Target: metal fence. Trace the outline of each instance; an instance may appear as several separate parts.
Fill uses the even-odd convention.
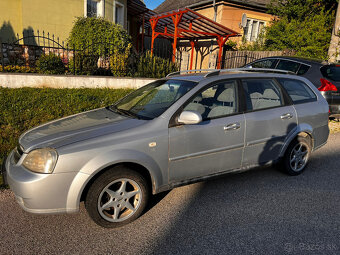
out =
[[[0,71],[5,72],[36,72],[37,62],[42,55],[54,54],[60,57],[65,67],[66,73],[77,75],[105,75],[124,76],[133,75],[136,71],[136,63],[139,57],[147,52],[150,48],[149,41],[144,42],[144,51],[139,53],[134,49],[130,55],[123,52],[118,52],[113,43],[103,42],[98,42],[91,44],[86,44],[81,47],[76,47],[62,41],[57,37],[48,33],[36,31],[38,33],[28,32],[18,35],[10,41],[4,42],[0,42]],[[154,55],[171,61],[172,53],[169,49],[167,42],[159,41],[154,49]]]

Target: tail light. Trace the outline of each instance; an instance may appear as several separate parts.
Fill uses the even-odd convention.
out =
[[[321,78],[320,80],[321,82],[321,86],[317,89],[320,91],[337,91],[337,90],[336,86],[329,81],[325,79]]]

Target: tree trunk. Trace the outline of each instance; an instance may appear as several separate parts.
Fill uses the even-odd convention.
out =
[[[336,14],[336,18],[333,29],[330,45],[328,53],[329,57],[329,62],[333,63],[336,62],[340,61],[340,2],[339,2]]]

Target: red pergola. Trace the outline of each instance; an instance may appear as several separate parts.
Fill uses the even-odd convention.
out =
[[[221,63],[223,46],[230,37],[240,36],[238,33],[188,8],[179,9],[179,10],[161,14],[152,16],[150,18],[150,23],[152,31],[151,48],[151,55],[153,52],[154,44],[154,40],[158,37],[173,39],[173,51],[172,60],[175,61],[175,57],[178,40],[189,40],[191,47],[190,70],[192,69],[193,57],[194,49],[196,44],[199,40],[214,39],[216,38],[219,48],[217,69],[221,69]]]

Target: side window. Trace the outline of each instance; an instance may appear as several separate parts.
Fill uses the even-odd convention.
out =
[[[243,79],[242,82],[246,97],[247,109],[249,111],[262,109],[276,107],[284,105],[282,94],[280,90],[277,86],[272,79]]]
[[[299,75],[303,75],[304,74],[309,70],[310,66],[302,64],[301,65],[297,73]]]
[[[203,121],[204,120],[221,117],[238,112],[237,86],[237,82],[233,80],[234,81],[226,81],[219,83],[204,90],[197,94],[191,102],[185,106],[184,110],[190,110],[199,112],[202,116]]]
[[[300,63],[299,63],[292,61],[284,60],[280,60],[277,66],[276,65],[276,69],[284,70],[289,71],[296,73],[298,70],[300,66]]]
[[[273,68],[274,66],[275,61],[276,63],[276,59],[267,59],[265,60],[259,61],[254,63],[249,66],[252,66],[254,68]]]
[[[309,102],[315,101],[318,99],[317,98],[314,92],[303,82],[298,80],[286,79],[280,78],[279,81],[287,92],[290,97],[295,104]]]

